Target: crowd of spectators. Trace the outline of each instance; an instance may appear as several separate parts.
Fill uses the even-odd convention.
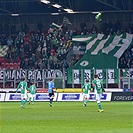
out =
[[[39,25],[36,31],[28,30],[28,25],[25,24],[21,26],[21,30],[20,31],[16,31],[15,27],[10,29],[5,29],[1,27],[0,42],[1,46],[6,44],[9,48],[9,50],[8,50],[5,58],[8,63],[14,62],[16,63],[20,62],[20,68],[25,69],[60,69],[67,68],[72,65],[75,60],[72,58],[67,56],[68,52],[72,49],[71,45],[72,45],[71,39],[72,41],[72,36],[75,31],[73,30],[69,30],[65,25],[60,29],[52,25],[50,27],[47,32],[44,32]]]
[[[133,68],[133,48],[129,49],[127,49],[124,53],[119,60],[119,68]]]
[[[113,23],[110,21],[106,22],[104,21],[99,28],[93,24],[91,29],[88,30],[86,23],[84,21],[80,23],[80,28],[79,30],[75,29],[70,29],[66,26],[68,25],[64,25],[60,28],[55,27],[57,26],[50,25],[49,29],[47,31],[43,31],[43,25],[41,24],[37,25],[37,30],[34,31],[30,29],[29,28],[27,24],[22,24],[21,29],[18,31],[15,26],[15,25],[10,26],[6,23],[5,25],[0,27],[0,45],[7,45],[9,48],[5,58],[8,63],[12,62],[12,61],[16,63],[20,62],[20,68],[25,69],[60,69],[67,68],[73,65],[77,62],[75,57],[74,55],[70,55],[69,53],[72,49],[73,46],[72,41],[72,37],[79,34],[84,35],[91,34],[89,33],[96,34],[100,32],[105,34],[106,35],[110,34],[127,32],[129,33],[133,33],[133,27],[132,20],[129,25],[126,29],[124,29],[119,21],[117,21]],[[131,49],[131,51],[127,50],[120,59],[120,67],[133,67],[133,49]]]
[[[91,33],[93,34],[102,33],[106,35],[110,35],[123,33],[126,32],[132,34],[133,34],[133,20],[131,19],[129,23],[126,27],[123,26],[121,22],[117,21],[119,20],[113,22],[109,20],[107,21],[97,22],[99,23],[99,27],[97,27],[97,26],[93,24],[91,29],[88,30],[85,22],[83,21],[81,22],[80,27],[81,34],[87,35],[87,34]]]

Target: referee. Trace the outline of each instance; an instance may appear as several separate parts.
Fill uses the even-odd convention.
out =
[[[54,91],[53,90],[55,89],[54,84],[54,79],[52,77],[48,83],[48,90],[50,101],[49,106],[50,104],[50,107],[54,106],[52,104],[54,97]]]

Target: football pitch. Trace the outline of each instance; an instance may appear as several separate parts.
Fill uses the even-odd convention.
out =
[[[104,110],[104,112],[100,113],[98,112],[98,108],[96,102],[89,102],[87,106],[83,108],[83,103],[81,102],[55,102],[53,103],[54,107],[49,107],[49,103],[47,102],[35,102],[34,105],[28,105],[28,103],[26,103],[25,108],[21,108],[20,106],[20,102],[0,102],[0,133],[133,133],[133,102],[101,102]]]

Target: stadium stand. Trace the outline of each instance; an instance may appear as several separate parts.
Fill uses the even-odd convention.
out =
[[[36,30],[28,30],[29,28],[27,24],[25,24],[18,32],[15,28],[14,31],[6,31],[1,32],[0,37],[0,41],[1,45],[0,50],[0,63],[1,61],[0,67],[3,69],[21,69],[19,68],[28,69],[32,68],[39,69],[56,69],[56,68],[60,69],[67,68],[75,64],[80,58],[84,52],[80,55],[76,54],[76,56],[73,51],[75,48],[72,43],[72,37],[75,35],[86,35],[92,33],[90,34],[104,33],[105,35],[117,33],[122,33],[127,32],[132,33],[132,24],[131,24],[125,29],[123,29],[122,24],[118,21],[114,22],[114,23],[110,21],[104,21],[102,24],[101,29],[99,29],[93,24],[91,28],[92,29],[87,29],[85,22],[81,22],[80,29],[81,30],[69,29],[65,24],[62,28],[62,30],[56,27],[57,26],[50,25],[50,28],[46,31],[48,32],[41,30],[42,31]],[[119,63],[119,67],[122,68],[128,68],[133,67],[132,51],[132,47],[131,49],[126,51],[122,56],[120,59]],[[84,47],[80,49],[84,49]]]

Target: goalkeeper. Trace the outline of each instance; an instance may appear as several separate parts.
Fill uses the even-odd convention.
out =
[[[82,105],[86,107],[88,102],[89,102],[90,94],[89,95],[91,88],[91,82],[90,84],[89,79],[86,79],[86,80],[83,86],[82,87],[83,100],[84,104]]]

